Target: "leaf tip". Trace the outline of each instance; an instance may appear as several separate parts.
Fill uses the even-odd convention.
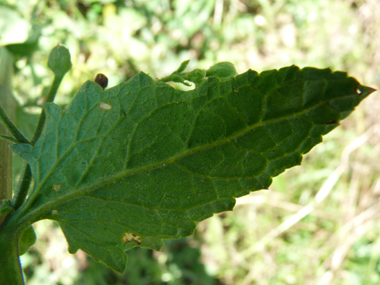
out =
[[[367,86],[359,86],[355,88],[355,90],[356,94],[360,96],[361,97],[365,97],[378,90],[375,89]]]

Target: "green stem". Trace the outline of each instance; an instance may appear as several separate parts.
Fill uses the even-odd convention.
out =
[[[14,112],[16,103],[13,97],[12,92],[13,56],[4,47],[0,49],[0,105],[7,111],[8,115],[12,118],[14,117]],[[12,197],[12,155],[11,151],[9,147],[10,142],[2,139],[0,139],[0,200],[10,200]],[[4,127],[0,123],[0,135],[9,135],[6,127]],[[0,218],[0,226],[6,218],[6,215],[2,215]],[[7,117],[6,117],[9,121],[11,120]]]
[[[9,220],[13,220],[13,216],[5,215],[1,215],[0,220],[0,284],[20,285],[24,284],[23,275],[19,260],[18,249],[18,242],[21,230],[17,225],[12,226]],[[5,114],[3,108],[7,111],[11,118],[14,113],[15,107],[15,102],[12,93],[13,59],[12,55],[4,47],[0,49],[0,103],[2,107],[0,111],[1,122],[4,123],[5,129],[0,123],[0,134],[7,135],[7,130],[14,135],[17,139],[22,141],[23,136],[19,134],[9,118]],[[12,195],[12,155],[8,142],[4,140],[0,140],[0,199],[11,199]]]
[[[63,78],[63,76],[55,76],[47,97],[46,102],[53,102],[56,95],[58,89]],[[43,109],[38,122],[34,135],[32,139],[31,143],[33,146],[40,136],[42,132],[46,118],[46,115],[44,109]]]
[[[0,220],[0,284],[20,285],[24,283],[22,270],[20,264],[18,250],[18,243],[22,230],[17,224],[13,223],[13,227],[10,220],[14,220],[13,215],[1,215]],[[21,134],[5,114],[5,110],[12,119],[16,105],[12,93],[13,59],[12,55],[4,47],[0,49],[0,84],[1,94],[0,98],[1,110],[0,121],[3,123],[5,128],[0,124],[0,134],[7,135],[7,129],[18,141],[25,142],[29,142]],[[9,200],[12,196],[12,155],[8,142],[4,140],[0,140],[0,198]]]
[[[18,129],[11,121],[6,114],[2,107],[0,105],[0,121],[3,125],[16,139],[19,143],[30,143],[23,135]]]
[[[23,285],[24,283],[23,274],[20,263],[18,248],[18,243],[20,236],[22,232],[21,229],[17,229],[17,223],[12,222],[13,219],[9,218],[4,222],[0,228],[1,235],[0,238],[0,253],[1,259],[0,280],[0,284],[15,285]]]
[[[25,200],[27,195],[31,180],[32,175],[30,165],[28,164],[27,163],[23,170],[22,174],[22,178],[20,180],[15,193],[15,200],[13,205],[14,209],[18,209],[22,204]]]

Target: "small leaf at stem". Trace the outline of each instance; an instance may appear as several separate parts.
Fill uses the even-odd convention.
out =
[[[14,143],[18,143],[18,141],[13,137],[8,136],[4,135],[0,135],[1,138],[12,142]]]
[[[32,245],[34,245],[37,239],[37,238],[36,234],[32,225],[25,230],[20,238],[19,243],[19,254],[20,256],[27,252]]]
[[[9,213],[13,213],[15,211],[14,208],[13,208],[10,200],[3,199],[2,202],[2,204],[0,206],[0,215],[4,215]]]

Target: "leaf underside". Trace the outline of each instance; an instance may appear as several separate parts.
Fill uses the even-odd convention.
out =
[[[74,254],[79,248],[116,271],[124,272],[128,261],[125,251],[137,246],[159,250],[163,244],[162,239],[175,239],[192,234],[198,222],[217,213],[234,209],[235,199],[256,190],[269,188],[273,178],[286,169],[301,163],[302,155],[322,141],[321,137],[339,125],[339,121],[349,115],[360,102],[373,91],[342,72],[333,72],[329,69],[289,67],[259,73],[250,70],[243,74],[222,80],[212,76],[191,92],[180,91],[143,73],[137,75],[126,82],[104,91],[97,83],[87,81],[64,112],[52,102],[43,105],[48,119],[42,135],[34,147],[26,144],[14,144],[12,149],[30,163],[36,185],[27,202],[34,220],[53,219],[59,223],[69,243],[69,251]]]

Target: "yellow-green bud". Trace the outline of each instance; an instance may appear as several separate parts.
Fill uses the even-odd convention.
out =
[[[63,45],[59,44],[55,47],[54,47],[50,53],[48,61],[48,67],[53,71],[56,76],[62,76],[71,69],[72,65],[71,62],[71,58],[69,50]]]

